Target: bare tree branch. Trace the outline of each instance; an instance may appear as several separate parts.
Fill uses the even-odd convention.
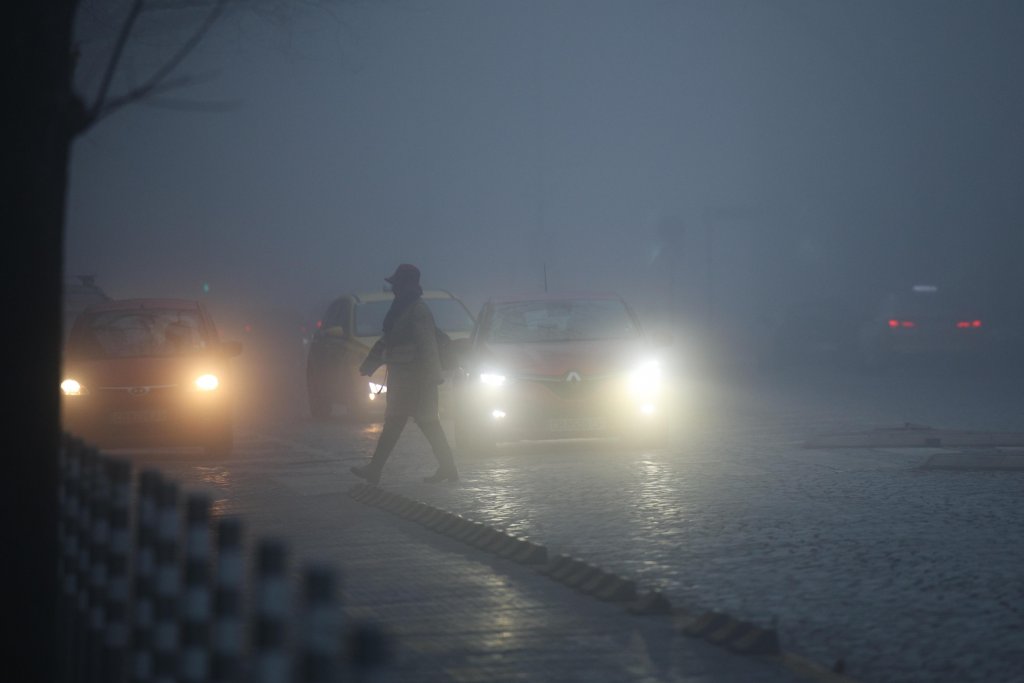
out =
[[[186,42],[159,68],[141,85],[116,98],[107,99],[107,93],[129,35],[140,13],[151,8],[143,6],[143,0],[136,0],[123,24],[97,100],[90,112],[86,127],[96,122],[128,104],[158,93],[194,84],[195,80],[186,78],[167,81],[170,75],[202,40],[224,10],[228,0],[213,0],[211,9],[204,20]],[[169,9],[167,2],[153,7],[153,9]],[[188,3],[197,7],[200,3]]]
[[[108,92],[130,34],[138,17],[141,13],[143,6],[143,0],[135,0],[132,5],[120,29],[114,49],[106,69],[94,103],[90,110],[90,119],[103,107]]]
[[[226,5],[231,3],[244,4],[250,0],[150,0],[146,6],[146,11],[175,11],[183,9],[210,8],[218,4]]]
[[[204,101],[150,96],[140,104],[147,106],[178,111],[205,112],[213,112],[220,113],[238,110],[243,105],[243,100]]]
[[[218,3],[218,0],[165,0],[161,2],[152,1],[147,4],[146,11],[162,11],[199,8],[208,8]]]
[[[143,85],[133,89],[118,97],[110,99],[101,111],[95,113],[90,123],[97,122],[107,117],[127,105],[155,96],[195,85],[199,83],[208,81],[213,77],[200,78],[193,76],[182,76],[173,79],[165,78],[159,83],[148,82]]]

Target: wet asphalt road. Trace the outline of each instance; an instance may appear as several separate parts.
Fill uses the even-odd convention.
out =
[[[992,369],[945,371],[916,367],[869,375],[832,369],[706,373],[688,378],[671,445],[649,451],[614,441],[581,440],[505,445],[488,457],[462,457],[459,486],[429,486],[419,481],[434,468],[425,439],[410,425],[386,470],[383,485],[397,492],[521,534],[663,590],[676,603],[691,609],[716,609],[778,629],[784,648],[826,665],[842,659],[850,676],[862,681],[1022,681],[1024,656],[1024,471],[929,470],[921,467],[936,448],[805,449],[802,442],[815,435],[914,424],[949,429],[1024,432],[1024,399],[1020,373]],[[305,417],[297,353],[293,365],[276,365],[276,374],[251,374],[249,400],[243,401],[238,453],[226,462],[202,462],[197,456],[170,452],[139,454],[140,463],[157,466],[184,480],[223,491],[220,509],[259,516],[263,502],[288,493],[283,480],[294,486],[323,486],[303,476],[302,459],[337,461],[341,489],[354,483],[346,464],[362,462],[372,447],[380,424],[351,422],[342,415],[318,423]],[[261,521],[274,533],[299,533],[288,519],[266,518]],[[315,553],[318,539],[306,537],[304,550]]]

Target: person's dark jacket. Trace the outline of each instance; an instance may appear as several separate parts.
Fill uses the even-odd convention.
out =
[[[442,371],[433,316],[428,306],[418,297],[404,306],[397,299],[393,307],[399,308],[393,315],[389,312],[390,320],[386,320],[384,333],[371,350],[360,369],[363,375],[369,375],[381,365],[387,364],[389,377],[393,377],[396,372],[407,377],[414,375],[420,381],[435,386],[443,382]]]

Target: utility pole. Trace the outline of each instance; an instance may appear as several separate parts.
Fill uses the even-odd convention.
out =
[[[547,201],[546,188],[546,162],[545,94],[543,78],[544,48],[544,25],[543,2],[537,2],[534,27],[535,45],[533,51],[533,76],[535,111],[534,181],[536,202],[534,215],[537,254],[542,260],[550,256],[547,252],[551,242],[549,238],[546,222],[546,205]],[[547,292],[547,262],[542,261],[544,291]]]

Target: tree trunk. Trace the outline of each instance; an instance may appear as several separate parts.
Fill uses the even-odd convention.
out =
[[[8,131],[9,197],[5,203],[8,267],[5,319],[6,365],[15,376],[8,386],[9,408],[4,420],[9,435],[0,487],[4,532],[4,563],[11,576],[5,586],[9,598],[2,609],[8,621],[8,655],[4,664],[5,678],[14,681],[54,681],[58,652],[56,647],[57,571],[57,456],[60,434],[59,399],[64,217],[70,143],[80,122],[81,108],[72,88],[72,30],[77,0],[39,0],[7,4],[4,10],[5,41],[13,53],[7,64],[13,71],[5,100],[15,111],[14,126]]]

